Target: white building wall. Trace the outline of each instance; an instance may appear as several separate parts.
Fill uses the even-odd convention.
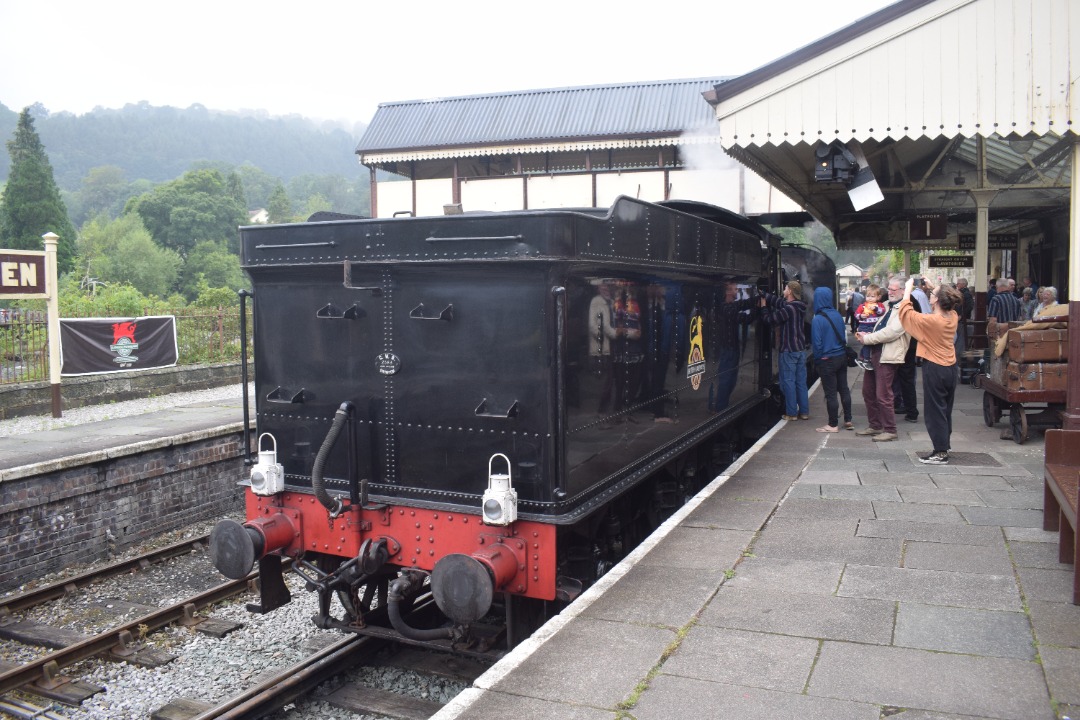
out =
[[[590,207],[592,203],[592,183],[590,175],[558,175],[554,176],[541,175],[528,177],[528,209],[541,209],[567,207]]]
[[[468,211],[482,210],[487,211],[498,211],[519,210],[523,209],[523,180],[520,176],[509,178],[493,178],[473,179],[461,182],[461,199],[463,210]]]
[[[453,184],[450,178],[416,180],[416,216],[423,216],[444,215],[444,205],[453,203]]]
[[[412,210],[412,183],[406,180],[399,181],[387,181],[379,182],[377,186],[377,206],[375,216],[381,218],[392,217],[395,212]]]
[[[648,171],[644,172],[628,172],[612,174],[601,174],[597,176],[597,207],[610,207],[616,198],[622,195],[651,202],[661,201],[665,198],[664,187],[664,173],[660,171]]]

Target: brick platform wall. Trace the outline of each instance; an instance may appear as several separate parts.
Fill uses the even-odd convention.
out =
[[[159,534],[243,508],[243,495],[237,483],[244,475],[242,433],[237,425],[129,447],[129,453],[114,452],[115,457],[83,463],[75,458],[60,464],[44,464],[39,470],[29,468],[22,477],[5,477],[0,484],[0,548],[0,592],[10,590],[27,581],[69,566],[111,559],[111,555]]]

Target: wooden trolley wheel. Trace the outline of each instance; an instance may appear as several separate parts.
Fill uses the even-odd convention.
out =
[[[987,427],[993,427],[1001,417],[1002,413],[1001,408],[995,396],[988,392],[984,391],[983,403],[984,421]]]
[[[1027,417],[1022,405],[1018,403],[1011,405],[1010,416],[1010,423],[1015,443],[1022,444],[1028,439],[1028,426]]]

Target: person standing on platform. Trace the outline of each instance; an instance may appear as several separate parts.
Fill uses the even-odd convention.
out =
[[[929,312],[929,301],[924,288],[926,281],[924,277],[913,289],[912,296],[917,302],[922,312],[927,313]]]
[[[847,379],[846,337],[844,320],[834,308],[832,289],[825,287],[817,287],[814,292],[814,316],[811,326],[812,351],[816,369],[821,379],[828,415],[828,423],[815,430],[825,433],[835,433],[839,431],[839,408],[837,400],[838,392],[843,408],[845,430],[855,430],[852,421],[851,397]]]
[[[909,341],[903,365],[898,365],[893,387],[895,415],[904,414],[906,422],[917,423],[919,416],[916,379],[917,371],[917,357],[918,341],[908,334]],[[911,302],[915,310],[921,313],[925,311],[913,296]]]
[[[933,445],[933,451],[925,457],[919,456],[920,463],[945,466],[949,461],[950,442],[952,426],[951,417],[956,387],[959,382],[959,371],[954,346],[958,317],[956,311],[963,299],[958,291],[944,284],[931,290],[930,297],[931,312],[922,314],[915,310],[910,301],[914,282],[910,277],[905,285],[904,297],[898,306],[901,323],[906,331],[919,342],[917,354],[923,361],[923,413],[926,427]]]
[[[990,301],[987,311],[987,318],[995,318],[998,324],[1002,324],[1020,320],[1022,312],[1020,302],[1013,293],[1008,291],[1009,281],[1005,279],[999,279],[996,283],[996,293]]]
[[[797,280],[787,282],[781,299],[768,292],[759,299],[763,321],[779,330],[779,383],[785,404],[785,413],[782,417],[786,420],[809,420],[809,411],[806,366],[806,347],[804,321],[807,305],[802,299],[802,286]]]
[[[865,302],[865,296],[859,287],[855,287],[849,294],[846,306],[846,314],[847,324],[850,326],[853,333],[857,330],[857,322],[855,318],[855,312],[857,308]]]
[[[892,278],[887,285],[888,300],[886,312],[870,332],[857,332],[856,337],[865,347],[870,349],[872,368],[863,375],[862,392],[867,411],[869,427],[855,433],[858,435],[871,436],[876,443],[898,439],[894,409],[893,384],[898,369],[905,361],[910,338],[902,326],[897,308],[903,293],[903,283],[897,278]]]

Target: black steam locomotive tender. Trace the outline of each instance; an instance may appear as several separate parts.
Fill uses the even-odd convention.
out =
[[[767,396],[771,375],[770,342],[753,309],[759,288],[774,289],[779,277],[778,240],[750,221],[716,207],[690,202],[653,204],[621,196],[610,209],[567,209],[379,219],[350,219],[241,228],[242,262],[253,283],[258,462],[245,486],[247,522],[222,521],[212,533],[211,550],[217,568],[228,577],[244,577],[257,562],[262,586],[257,612],[270,611],[291,600],[282,575],[285,561],[319,594],[317,625],[394,636],[407,642],[487,649],[512,646],[610,568],[729,462]],[[429,597],[439,609],[433,619],[415,620],[405,611]]]

